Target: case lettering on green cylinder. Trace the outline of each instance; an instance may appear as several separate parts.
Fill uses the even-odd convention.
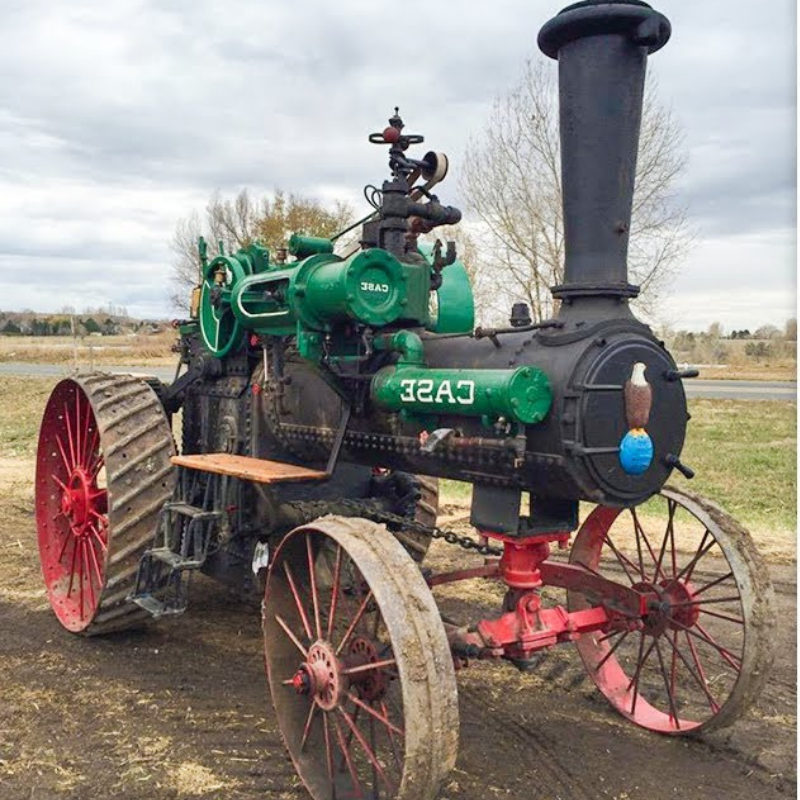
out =
[[[388,410],[412,412],[422,415],[443,414],[484,417],[491,420],[502,418],[524,424],[534,424],[542,421],[550,410],[552,395],[548,379],[543,371],[535,367],[521,367],[511,370],[471,369],[441,369],[400,363],[379,370],[372,380],[371,397],[376,404]]]

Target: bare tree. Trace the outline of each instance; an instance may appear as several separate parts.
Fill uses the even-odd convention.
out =
[[[172,287],[171,304],[178,310],[186,310],[191,290],[199,282],[199,265],[198,242],[202,235],[209,244],[210,251],[216,253],[221,243],[226,253],[231,253],[256,241],[264,245],[273,253],[284,245],[293,232],[329,237],[348,225],[353,216],[349,204],[337,202],[333,209],[327,209],[318,202],[295,194],[288,195],[277,189],[273,198],[264,198],[259,202],[252,199],[246,188],[231,199],[223,198],[218,191],[212,195],[202,216],[194,211],[178,222],[170,245],[175,257],[172,267]]]
[[[483,300],[489,312],[506,314],[512,300],[519,299],[529,303],[534,320],[545,319],[555,311],[549,288],[563,281],[564,244],[558,113],[558,85],[556,67],[548,62],[528,62],[518,85],[493,103],[491,117],[481,133],[469,142],[465,155],[460,188],[473,218],[473,236],[480,241],[480,271],[489,277],[492,293]],[[668,285],[692,238],[683,206],[676,195],[676,184],[687,162],[682,130],[669,109],[658,103],[656,82],[651,79],[646,86],[630,237],[629,262],[630,280],[642,286],[639,305],[651,313],[660,293]]]

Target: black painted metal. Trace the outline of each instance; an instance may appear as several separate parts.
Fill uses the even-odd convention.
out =
[[[506,369],[533,364],[546,372],[553,391],[553,409],[542,423],[515,431],[474,418],[434,415],[423,421],[372,407],[366,391],[371,375],[397,356],[384,352],[368,354],[347,373],[301,359],[288,340],[274,338],[266,362],[259,348],[246,345],[237,356],[226,358],[218,374],[207,374],[186,388],[184,444],[193,452],[234,448],[254,456],[321,466],[341,446],[333,479],[323,484],[277,487],[280,500],[316,500],[333,503],[340,498],[366,498],[372,493],[371,467],[459,479],[502,492],[479,490],[478,511],[490,513],[494,497],[529,492],[534,504],[530,532],[573,525],[577,500],[624,506],[637,505],[659,491],[680,461],[688,416],[681,376],[671,356],[627,306],[636,289],[628,284],[626,260],[646,58],[666,42],[670,29],[667,20],[643,2],[589,2],[572,5],[545,25],[539,37],[543,51],[559,59],[566,255],[565,285],[553,291],[563,302],[555,320],[530,325],[523,308],[517,308],[509,328],[478,329],[471,335],[435,336],[420,330],[428,367]],[[654,397],[647,429],[655,448],[654,462],[642,476],[628,475],[621,466],[617,451],[627,428],[622,389],[635,363],[643,362]],[[380,220],[365,224],[364,241],[404,253],[409,207],[402,141],[394,147],[393,179],[383,186]],[[435,428],[453,430],[434,447],[425,447],[419,433]],[[346,407],[353,408],[346,429],[340,425]],[[258,506],[251,497],[244,496],[241,507]],[[190,346],[190,362],[203,348]],[[263,528],[272,524],[264,511]]]
[[[542,51],[559,62],[560,129],[565,241],[565,280],[552,293],[559,298],[604,296],[635,297],[639,289],[628,282],[627,255],[647,55],[665,45],[671,31],[668,20],[645,3],[622,0],[611,2],[588,1],[569,6],[542,27],[538,41]]]

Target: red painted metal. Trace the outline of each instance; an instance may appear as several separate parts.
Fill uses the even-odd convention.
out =
[[[50,399],[42,422],[37,460],[37,476],[36,499],[36,519],[42,571],[52,608],[63,625],[71,631],[83,631],[94,618],[105,580],[108,539],[108,499],[104,481],[104,461],[99,444],[99,430],[89,400],[76,382],[69,381],[61,384]]]
[[[584,634],[605,629],[618,620],[638,619],[647,599],[634,589],[623,587],[586,569],[570,565],[552,565],[547,563],[551,542],[561,543],[569,534],[558,533],[545,537],[515,538],[484,532],[486,536],[503,542],[503,553],[498,563],[432,577],[428,583],[433,586],[458,580],[480,577],[500,577],[509,588],[505,606],[512,607],[497,618],[481,620],[468,629],[449,626],[448,637],[456,652],[478,652],[484,657],[528,658],[535,651],[562,642],[575,640]],[[571,613],[561,607],[542,608],[539,590],[545,584],[576,587],[589,591],[602,602],[600,606]]]
[[[687,555],[676,548],[675,535],[677,502],[667,497],[667,521],[655,548],[636,512],[598,506],[584,522],[573,548],[571,560],[597,575],[609,566],[646,600],[638,629],[619,627],[602,637],[588,636],[578,641],[578,648],[591,677],[604,695],[623,715],[643,727],[663,733],[685,733],[705,725],[721,712],[742,672],[745,621],[738,591],[725,588],[734,576],[733,570],[711,580],[700,581],[695,577],[702,558],[711,553],[709,569],[716,569],[721,556],[727,557],[721,548],[711,552],[725,533],[711,517],[702,520],[706,528],[698,546]],[[621,552],[614,540],[613,526],[622,513],[630,513],[637,555],[632,559]],[[590,610],[596,599],[578,585],[569,603],[573,614],[580,609]],[[719,621],[719,636],[704,627],[702,614]],[[688,507],[692,514],[703,513],[702,506]],[[718,639],[723,633],[736,645]],[[728,604],[737,604],[738,612],[729,611]]]

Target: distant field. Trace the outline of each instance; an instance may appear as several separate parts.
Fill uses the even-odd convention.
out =
[[[776,364],[758,364],[728,365],[709,367],[699,367],[700,378],[707,380],[735,380],[758,381],[797,381],[797,366],[795,360]]]
[[[111,364],[129,366],[173,364],[177,358],[169,349],[176,340],[176,333],[170,330],[159,334],[138,334],[131,336],[120,336],[86,337],[82,339],[56,336],[48,337],[0,336],[0,362],[66,363],[79,367],[88,367]]]

